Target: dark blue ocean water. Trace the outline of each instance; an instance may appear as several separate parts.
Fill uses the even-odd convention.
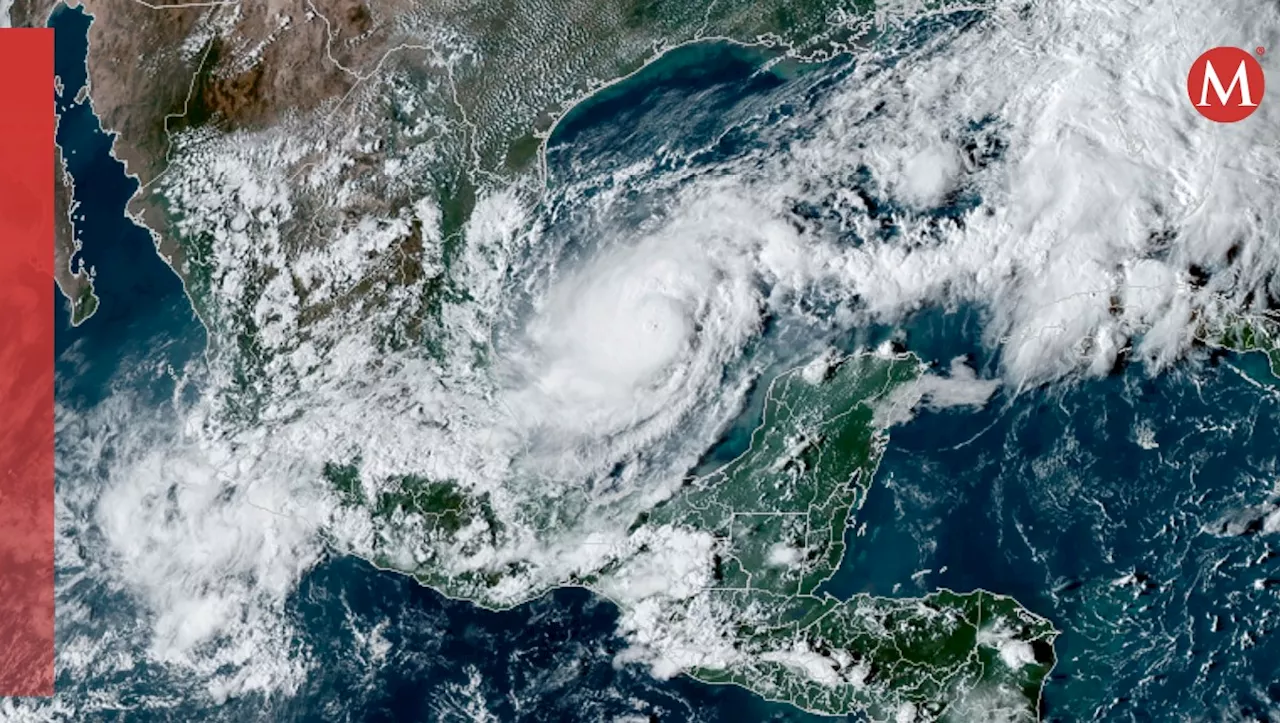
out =
[[[896,430],[871,495],[850,531],[851,555],[827,588],[836,594],[916,595],[939,586],[1009,593],[1065,631],[1056,646],[1060,661],[1044,697],[1047,717],[1056,720],[1195,720],[1250,713],[1260,720],[1280,705],[1280,646],[1274,633],[1280,566],[1275,539],[1259,533],[1219,534],[1221,518],[1265,501],[1276,483],[1280,404],[1236,373],[1232,365],[1257,365],[1253,359],[1228,357],[1215,366],[1148,379],[1139,367],[1103,380],[997,397],[984,410],[926,413]],[[704,686],[684,678],[657,682],[639,667],[614,667],[616,610],[581,590],[559,591],[509,612],[484,612],[352,559],[334,556],[309,571],[288,605],[302,639],[321,663],[296,696],[130,711],[127,720],[411,721],[465,719],[467,702],[460,692],[475,676],[483,701],[499,720],[602,721],[630,712],[655,721],[818,720],[733,687]],[[156,254],[150,236],[125,218],[124,205],[135,187],[109,153],[110,143],[88,105],[72,102],[84,80],[86,15],[65,8],[53,16],[61,81],[59,141],[75,180],[83,258],[97,270],[98,314],[77,329],[63,315],[58,331],[60,402],[74,410],[95,406],[123,380],[166,400],[174,387],[168,375],[133,368],[161,350],[176,368],[198,364],[205,337],[176,276]],[[707,160],[761,150],[749,123],[792,116],[848,65],[757,72],[763,56],[724,44],[684,49],[577,109],[557,130],[548,159],[555,174],[569,175],[653,153],[662,146],[707,154]],[[999,361],[980,344],[981,309],[922,313],[909,324],[908,345],[925,358],[942,362],[965,352],[989,375]],[[59,680],[61,694],[73,702],[108,684],[129,701],[199,686],[148,667],[105,680]],[[356,638],[376,628],[389,646],[384,662],[366,661]],[[724,443],[730,450],[753,423],[750,412]]]
[[[62,315],[56,337],[57,353],[64,363],[93,362],[74,369],[60,368],[59,391],[62,403],[74,406],[92,406],[108,391],[106,382],[149,351],[146,346],[159,343],[169,347],[172,361],[178,368],[197,354],[204,344],[203,330],[193,315],[179,279],[159,257],[149,234],[128,220],[124,208],[138,184],[125,176],[123,164],[111,155],[112,136],[104,132],[88,101],[77,103],[75,98],[86,82],[85,39],[90,20],[82,11],[59,8],[49,21],[55,32],[55,71],[62,82],[62,93],[56,96],[58,115],[57,141],[75,185],[73,212],[75,233],[83,245],[76,259],[96,270],[95,288],[100,298],[111,300],[98,308],[92,323],[79,330],[71,327],[65,307],[59,305]],[[157,389],[161,399],[169,390]],[[66,354],[74,346],[75,354]]]
[[[1239,369],[1264,377],[1261,357],[1231,357],[1150,379],[1140,367],[1112,377],[1017,395],[999,394],[984,410],[928,413],[895,430],[874,487],[857,519],[867,535],[849,538],[854,551],[828,589],[837,595],[857,592],[909,596],[941,586],[959,590],[984,589],[1012,595],[1026,607],[1053,620],[1062,633],[1055,647],[1059,662],[1045,691],[1044,708],[1048,720],[1275,720],[1280,701],[1280,640],[1275,635],[1280,609],[1280,535],[1261,535],[1258,526],[1276,492],[1280,443],[1280,397],[1244,378]],[[948,336],[973,330],[973,317],[934,314],[918,320],[912,337],[934,340],[917,346],[943,360],[953,353]]]
[[[615,668],[612,660],[623,644],[614,634],[616,610],[580,590],[559,591],[510,612],[492,613],[443,597],[399,575],[379,571],[361,561],[340,557],[325,560],[307,575],[289,604],[306,644],[323,663],[297,697],[271,700],[233,700],[216,707],[198,703],[176,709],[130,710],[127,720],[222,720],[371,721],[466,720],[466,703],[457,689],[478,674],[483,702],[500,720],[599,721],[634,712],[655,720],[796,720],[789,707],[763,702],[737,688],[704,686],[683,678],[659,683],[639,667]],[[126,218],[124,207],[137,185],[110,154],[111,142],[88,103],[73,102],[85,80],[86,33],[91,19],[80,10],[59,9],[50,20],[56,36],[56,69],[64,87],[57,99],[60,119],[57,139],[75,181],[76,231],[83,244],[81,255],[96,271],[96,288],[102,303],[94,316],[79,327],[71,327],[68,309],[61,305],[57,338],[60,403],[81,410],[98,403],[122,383],[150,389],[160,415],[174,385],[168,375],[134,370],[130,361],[153,360],[161,353],[177,368],[198,359],[206,338],[176,275],[157,254],[149,234]],[[132,674],[104,680],[58,680],[60,694],[74,701],[96,687],[110,687],[128,701],[200,687],[198,681],[182,681],[151,668],[138,668]],[[359,656],[354,634],[379,627],[392,649],[385,664],[373,666]],[[87,601],[108,617],[118,599]]]

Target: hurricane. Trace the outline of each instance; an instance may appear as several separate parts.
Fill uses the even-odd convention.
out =
[[[706,536],[676,537],[660,554],[689,563],[667,579],[633,556],[661,544],[634,531],[650,513],[733,458],[717,446],[760,414],[773,379],[798,368],[821,380],[830,362],[863,346],[892,359],[903,338],[890,332],[928,310],[977,309],[982,346],[995,361],[975,369],[965,357],[920,360],[920,377],[875,411],[884,428],[906,423],[921,409],[982,408],[998,388],[1016,396],[1100,379],[1134,362],[1150,377],[1205,360],[1205,338],[1279,299],[1280,105],[1263,103],[1247,124],[1205,124],[1185,100],[1185,69],[1201,49],[1242,38],[1268,48],[1280,40],[1280,8],[1243,2],[1128,2],[999,2],[886,14],[877,30],[821,64],[780,57],[751,71],[764,91],[730,101],[730,83],[656,91],[640,109],[613,120],[593,120],[590,100],[566,114],[541,146],[538,164],[511,177],[477,175],[474,207],[449,238],[442,226],[447,209],[428,197],[402,216],[371,217],[334,244],[296,249],[281,231],[306,221],[308,194],[355,195],[330,183],[322,165],[295,176],[280,158],[357,155],[358,138],[310,143],[301,117],[290,127],[179,137],[167,172],[156,184],[183,232],[203,239],[211,282],[186,289],[196,301],[209,349],[175,369],[150,352],[114,375],[106,401],[60,415],[60,481],[59,535],[60,602],[89,585],[129,601],[129,625],[95,643],[88,610],[66,603],[58,620],[77,623],[61,671],[101,674],[109,653],[180,672],[209,700],[298,694],[324,657],[293,639],[299,624],[287,602],[325,556],[352,554],[431,583],[473,584],[484,606],[508,610],[567,582],[590,585],[597,575],[620,602],[653,603],[619,624],[631,648],[619,661],[647,661],[664,677],[698,666],[673,655],[646,656],[671,630],[656,611],[710,578],[714,543]],[[394,250],[391,239],[411,228],[433,249],[423,277],[449,290],[427,316],[434,347],[393,344],[385,328],[421,310],[418,296],[367,279]],[[416,495],[445,511],[417,517],[397,506]],[[1029,643],[1006,655],[1010,669],[1036,660]],[[159,401],[148,390],[158,379],[174,389]],[[357,287],[366,297],[347,306],[337,301]],[[726,639],[707,624],[709,650]]]

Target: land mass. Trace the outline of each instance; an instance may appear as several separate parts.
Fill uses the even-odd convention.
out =
[[[561,585],[583,586],[613,601],[622,611],[621,631],[659,674],[682,672],[709,683],[732,683],[810,711],[833,715],[861,712],[876,720],[936,720],[949,715],[999,712],[1003,720],[1037,720],[1041,688],[1054,663],[1054,626],[1005,597],[980,590],[966,593],[942,590],[921,598],[884,598],[861,594],[843,600],[821,590],[845,558],[852,519],[866,497],[888,438],[878,421],[899,387],[916,382],[922,365],[910,355],[865,352],[792,370],[773,380],[748,450],[713,472],[690,480],[672,497],[635,517],[624,535],[594,531],[579,540],[593,549],[571,575],[556,579],[537,556],[511,555],[506,550],[555,545],[602,510],[560,517],[553,534],[534,542],[516,533],[530,526],[500,520],[489,501],[450,481],[397,478],[366,486],[356,465],[330,467],[329,479],[352,510],[367,517],[375,532],[364,555],[382,567],[403,572],[448,595],[493,608],[508,608]]]
[[[309,194],[317,228],[339,229],[352,214],[393,216],[427,194],[449,209],[444,237],[457,233],[485,182],[528,170],[537,159],[549,129],[579,99],[646,64],[671,47],[702,38],[725,38],[772,47],[810,60],[832,56],[887,23],[894,15],[868,0],[709,0],[699,3],[658,0],[444,3],[415,0],[215,0],[210,2],[70,0],[95,17],[89,32],[89,85],[103,129],[117,134],[114,151],[142,186],[128,210],[153,230],[159,250],[183,278],[214,273],[202,259],[202,235],[178,224],[191,211],[173,198],[179,191],[160,182],[179,155],[227,145],[234,138],[242,148],[258,136],[282,130],[309,139],[308,149],[274,158],[287,178],[304,176],[335,152],[350,156],[324,182],[353,188],[341,204],[331,195]],[[59,1],[14,0],[10,13],[15,26],[43,26]],[[336,243],[335,235],[287,228],[289,258]],[[85,277],[62,265],[58,280],[68,299],[86,316]],[[379,183],[369,177],[389,164],[420,170],[425,178],[414,184]],[[224,301],[200,296],[206,278],[189,284],[200,317],[216,326],[212,307]],[[58,235],[61,255],[74,256],[74,229],[62,228]],[[940,12],[959,2],[931,0],[913,12]],[[330,308],[317,308],[310,317],[324,316]]]
[[[478,206],[521,177],[544,181],[530,172],[554,123],[576,100],[682,42],[720,36],[772,46],[782,52],[822,58],[877,27],[872,2],[715,0],[699,6],[663,0],[469,4],[324,0],[176,4],[82,0],[93,16],[88,67],[94,107],[141,189],[129,208],[152,228],[159,251],[179,273],[210,335],[214,361],[229,367],[232,391],[222,407],[233,422],[252,425],[299,386],[315,359],[331,356],[347,327],[369,329],[383,352],[413,347],[438,355],[483,352],[444,348],[439,320],[443,306],[478,293],[448,273],[467,250],[464,236]],[[1018,721],[1036,719],[1041,686],[1053,664],[1054,627],[1006,598],[983,591],[941,591],[916,599],[835,598],[821,589],[843,561],[850,521],[865,498],[887,439],[876,414],[894,389],[918,378],[920,363],[907,355],[862,353],[784,374],[773,381],[749,449],[712,473],[690,478],[677,494],[638,510],[634,499],[614,505],[581,495],[497,505],[488,493],[413,474],[372,480],[359,459],[334,460],[324,472],[348,515],[369,531],[353,552],[441,591],[486,607],[510,607],[556,587],[581,585],[617,603],[633,655],[663,674],[685,672],[707,682],[736,684],[814,712],[837,714],[859,711],[883,720],[933,720],[951,714],[997,710]],[[92,269],[75,268],[75,217],[69,208],[59,232],[60,285],[81,322],[97,308]],[[17,0],[11,12],[17,25],[43,25],[54,5],[46,0]]]

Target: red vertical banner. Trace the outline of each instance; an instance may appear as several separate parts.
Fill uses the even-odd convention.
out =
[[[53,694],[54,666],[54,392],[53,341],[54,317],[54,102],[53,31],[49,29],[0,29],[0,406],[0,696],[48,696]]]

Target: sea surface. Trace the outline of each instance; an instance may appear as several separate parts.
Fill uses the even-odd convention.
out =
[[[1008,593],[1064,631],[1056,646],[1059,662],[1044,692],[1046,720],[1280,720],[1280,639],[1274,634],[1280,605],[1280,540],[1248,525],[1225,525],[1275,493],[1280,432],[1280,402],[1238,371],[1245,367],[1265,379],[1257,358],[1227,355],[1153,378],[1137,365],[1105,379],[997,395],[984,409],[926,412],[896,429],[867,503],[850,523],[850,555],[826,589],[834,594],[918,595],[940,587]],[[71,702],[97,687],[112,687],[139,704],[128,720],[206,719],[316,721],[474,720],[480,705],[501,721],[604,721],[632,714],[650,721],[825,721],[730,686],[707,686],[683,677],[659,682],[640,667],[613,665],[625,643],[614,634],[617,610],[581,590],[561,590],[510,611],[489,613],[348,557],[330,556],[307,573],[288,605],[305,645],[322,661],[297,695],[146,710],[144,700],[192,685],[144,665],[108,680],[58,680],[60,693]],[[89,103],[73,101],[83,84],[88,15],[63,6],[49,20],[55,31],[60,145],[75,183],[75,227],[102,303],[93,318],[73,329],[64,304],[57,332],[59,402],[68,409],[90,409],[112,393],[123,371],[162,348],[172,368],[124,375],[159,404],[176,389],[175,372],[199,360],[206,338],[176,275],[156,253],[150,234],[127,218],[124,205],[135,190]],[[554,173],[651,154],[660,146],[731,155],[756,142],[750,133],[726,128],[747,115],[784,118],[848,67],[848,61],[812,67],[771,66],[763,53],[722,42],[683,47],[577,108],[558,126],[548,161]],[[921,312],[908,325],[907,346],[923,358],[943,364],[963,353],[986,376],[995,376],[999,359],[981,345],[982,309]],[[758,397],[707,463],[740,447],[758,412]],[[387,645],[385,660],[369,661],[358,638],[376,628]],[[118,596],[86,601],[109,620]],[[617,156],[591,156],[603,143]],[[76,480],[59,479],[60,493]]]

